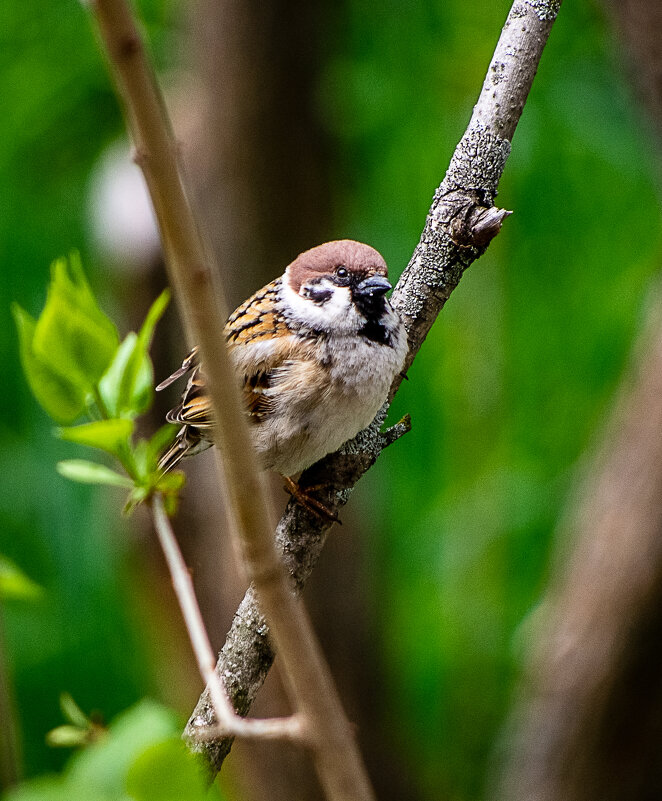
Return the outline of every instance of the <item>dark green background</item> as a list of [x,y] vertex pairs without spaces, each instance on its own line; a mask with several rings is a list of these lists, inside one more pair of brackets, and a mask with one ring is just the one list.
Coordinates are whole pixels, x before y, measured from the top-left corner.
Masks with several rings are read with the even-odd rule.
[[[659,260],[658,170],[653,135],[629,85],[618,41],[599,4],[581,0],[563,6],[514,140],[497,203],[515,211],[485,256],[472,266],[432,331],[394,405],[393,418],[411,412],[414,430],[383,457],[351,502],[366,509],[372,577],[379,596],[382,639],[400,742],[427,798],[476,799],[481,796],[490,754],[510,701],[519,658],[527,640],[527,621],[544,587],[556,522],[576,476],[576,464],[599,432],[639,326]],[[76,2],[36,1],[3,5],[0,11],[0,256],[3,274],[0,301],[3,381],[0,454],[0,549],[48,591],[45,599],[34,604],[7,603],[2,610],[5,646],[14,678],[28,775],[57,767],[65,756],[44,746],[44,733],[59,722],[58,693],[68,689],[84,709],[101,709],[106,719],[157,687],[131,600],[132,554],[130,527],[117,513],[117,496],[73,486],[54,473],[55,460],[72,455],[69,446],[56,440],[21,376],[9,306],[12,298],[36,314],[43,303],[50,261],[78,247],[109,312],[117,305],[111,280],[93,256],[84,218],[89,172],[100,153],[121,131],[122,123],[84,8]],[[396,276],[402,270],[418,238],[433,192],[468,121],[509,4],[503,0],[375,3],[351,0],[333,22],[318,90],[319,115],[334,142],[334,233],[368,241],[382,251]],[[176,67],[178,5],[153,1],[139,3],[159,68]]]

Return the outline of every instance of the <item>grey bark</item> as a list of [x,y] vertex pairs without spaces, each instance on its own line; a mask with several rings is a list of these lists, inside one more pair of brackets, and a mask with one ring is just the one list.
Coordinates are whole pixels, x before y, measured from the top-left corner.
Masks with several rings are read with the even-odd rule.
[[[432,325],[466,269],[481,255],[509,212],[493,208],[498,184],[511,148],[510,143],[538,66],[561,0],[516,0],[509,14],[468,127],[453,156],[445,177],[437,190],[419,242],[394,291],[392,301],[406,325],[410,349],[406,367],[410,365]],[[238,611],[216,667],[223,677],[238,712],[246,714],[274,659],[267,628],[252,592],[250,588]],[[305,472],[300,483],[305,487],[324,486],[317,495],[330,509],[337,510],[345,504],[356,481],[373,465],[383,449],[408,429],[406,420],[385,432],[380,431],[388,409],[386,404],[374,422],[353,440]],[[291,502],[278,526],[277,540],[298,591],[305,584],[323,547],[330,525]],[[202,743],[195,735],[200,728],[214,723],[213,712],[205,691],[186,726],[185,735],[192,749],[201,752],[213,771],[218,771],[231,747],[230,739]],[[399,377],[391,388],[391,400],[400,383]]]

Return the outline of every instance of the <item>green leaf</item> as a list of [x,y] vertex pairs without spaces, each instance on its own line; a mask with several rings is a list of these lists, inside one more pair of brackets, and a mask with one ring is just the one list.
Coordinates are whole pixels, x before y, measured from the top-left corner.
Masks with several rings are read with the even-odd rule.
[[19,334],[21,361],[30,386],[39,403],[57,422],[72,423],[84,410],[87,400],[94,392],[95,385],[110,363],[119,345],[119,338],[114,324],[100,309],[84,276],[79,257],[74,253],[68,262],[64,258],[53,263],[45,308],[36,321],[17,305],[12,308]]
[[133,481],[128,477],[120,474],[102,464],[85,460],[66,460],[57,463],[57,471],[63,476],[71,480],[82,483],[115,486],[125,488],[133,488]]
[[146,350],[138,363],[138,368],[135,373],[135,377],[132,389],[132,393],[129,401],[131,409],[137,414],[143,413],[149,409],[152,403],[154,392],[154,376],[152,362]]
[[155,326],[163,314],[169,301],[169,293],[166,289],[154,302],[148,311],[145,321],[138,334],[131,332],[125,338],[99,383],[99,390],[108,414],[117,417],[134,417],[148,409],[152,402],[154,381],[152,364],[148,353]]
[[168,423],[156,431],[148,441],[148,452],[153,461],[155,468],[159,458],[166,448],[173,442],[179,426]]
[[130,332],[119,347],[111,363],[99,382],[99,392],[108,414],[114,417],[134,417],[149,408],[153,394],[153,369],[143,341],[134,332]]
[[[90,801],[89,795],[80,792],[74,792],[60,776],[43,776],[24,783],[7,791],[3,797],[3,801]],[[107,801],[97,797],[94,801]]]
[[91,723],[90,719],[80,708],[73,698],[69,693],[63,692],[60,696],[60,708],[65,719],[74,726],[85,729],[89,727]]
[[5,557],[0,555],[0,599],[8,599],[31,600],[39,598],[43,593],[43,589],[22,572],[15,564]]
[[173,440],[178,427],[169,423],[159,429],[149,440],[141,439],[136,443],[134,450],[134,457],[139,480],[148,484],[153,479],[160,475],[158,468],[158,460],[165,449]]
[[186,748],[179,736],[151,746],[135,759],[128,772],[126,786],[128,794],[136,801],[171,801],[176,798],[182,801],[209,801],[213,794],[218,799],[217,792],[208,793],[207,780],[199,762]]
[[[77,751],[70,757],[62,774],[27,781],[3,795],[3,801],[128,801],[132,798],[127,791],[129,773],[133,777],[130,782],[142,793],[142,782],[149,780],[142,767],[151,764],[156,769],[166,771],[166,777],[172,781],[173,792],[166,797],[171,801],[200,801],[205,798],[209,801],[219,801],[220,795],[215,788],[206,795],[200,795],[200,782],[198,774],[192,771],[188,762],[195,758],[185,753],[184,759],[172,748],[165,755],[160,748],[161,744],[179,741],[181,723],[172,711],[150,701],[145,700],[118,716],[100,738],[95,741],[92,732],[75,727],[58,727],[54,738],[60,744],[74,745],[87,744],[85,748]],[[152,776],[153,780],[159,792],[163,784],[160,776]],[[172,767],[165,764],[164,756],[171,756]],[[191,783],[188,787],[182,784],[182,777]],[[81,735],[87,735],[86,741],[81,743]],[[149,757],[155,745],[157,753]],[[133,796],[134,801],[142,796]],[[164,796],[146,796],[160,798]]]
[[46,741],[49,746],[54,747],[66,748],[79,747],[85,745],[89,742],[89,731],[73,725],[61,725],[49,731],[46,736]]
[[88,318],[92,320],[101,328],[105,329],[108,334],[114,336],[116,344],[118,340],[116,328],[114,324],[100,308],[83,271],[80,255],[77,251],[71,251],[69,259],[63,258],[55,260],[51,266],[51,273],[52,287],[58,291],[70,304],[80,308]]
[[152,304],[147,314],[138,336],[147,351],[150,347],[155,327],[163,315],[169,303],[170,297],[169,289],[165,289]]
[[123,512],[126,516],[132,514],[136,507],[145,501],[149,497],[150,491],[147,487],[141,486],[134,486],[129,494],[124,507],[123,508]]
[[186,477],[183,471],[178,470],[174,470],[160,476],[155,486],[155,490],[165,493],[170,493],[182,489],[186,482]]
[[112,361],[99,381],[99,392],[108,414],[113,417],[118,417],[129,408],[130,384],[130,375],[131,371],[130,364],[135,357],[134,355],[138,346],[138,338],[136,332],[129,332],[117,350]]
[[173,517],[176,513],[178,508],[179,496],[173,493],[163,494],[164,509],[168,517]]
[[130,439],[133,433],[134,425],[133,420],[121,419],[109,419],[82,424],[74,427],[56,429],[56,435],[65,440],[100,449],[117,456],[125,452],[130,443]]
[[[88,801],[97,801],[98,796],[126,799],[126,776],[134,760],[150,746],[169,738],[179,736],[180,724],[172,711],[145,699],[114,719],[105,736],[95,744],[75,754],[70,762],[67,770],[70,786],[88,789]],[[178,796],[170,796],[174,800]]]
[[57,372],[47,360],[35,353],[33,346],[37,323],[31,316],[15,303],[11,306],[18,333],[20,360],[30,388],[39,404],[52,418],[61,423],[70,423],[78,417],[85,407],[86,393],[78,383]]
[[56,373],[79,386],[80,390],[88,394],[106,369],[119,345],[119,338],[114,324],[99,308],[84,276],[79,258],[74,254],[68,263],[64,258],[52,264],[52,278],[49,286],[46,304],[36,324],[33,341],[33,352],[43,361],[47,361]]

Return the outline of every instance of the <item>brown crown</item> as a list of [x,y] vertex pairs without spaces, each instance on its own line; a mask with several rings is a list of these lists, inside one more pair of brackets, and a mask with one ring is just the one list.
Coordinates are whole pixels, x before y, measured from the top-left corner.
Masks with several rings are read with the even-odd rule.
[[287,273],[291,287],[297,293],[302,284],[311,278],[324,275],[331,275],[340,266],[344,266],[350,271],[365,277],[376,275],[387,276],[387,265],[379,252],[368,245],[352,240],[338,240],[328,242],[301,253],[287,268]]

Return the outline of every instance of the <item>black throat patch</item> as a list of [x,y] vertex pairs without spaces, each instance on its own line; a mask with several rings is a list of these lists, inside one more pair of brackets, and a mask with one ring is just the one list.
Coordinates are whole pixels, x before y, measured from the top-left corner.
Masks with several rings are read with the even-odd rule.
[[374,297],[357,293],[352,295],[358,311],[365,317],[366,322],[359,332],[359,333],[375,343],[390,346],[392,345],[390,333],[382,321],[386,311],[386,298],[382,295]]
[[392,347],[392,338],[386,327],[380,322],[376,320],[367,320],[367,322],[359,332],[359,334],[364,336],[369,340],[375,342],[375,343]]

